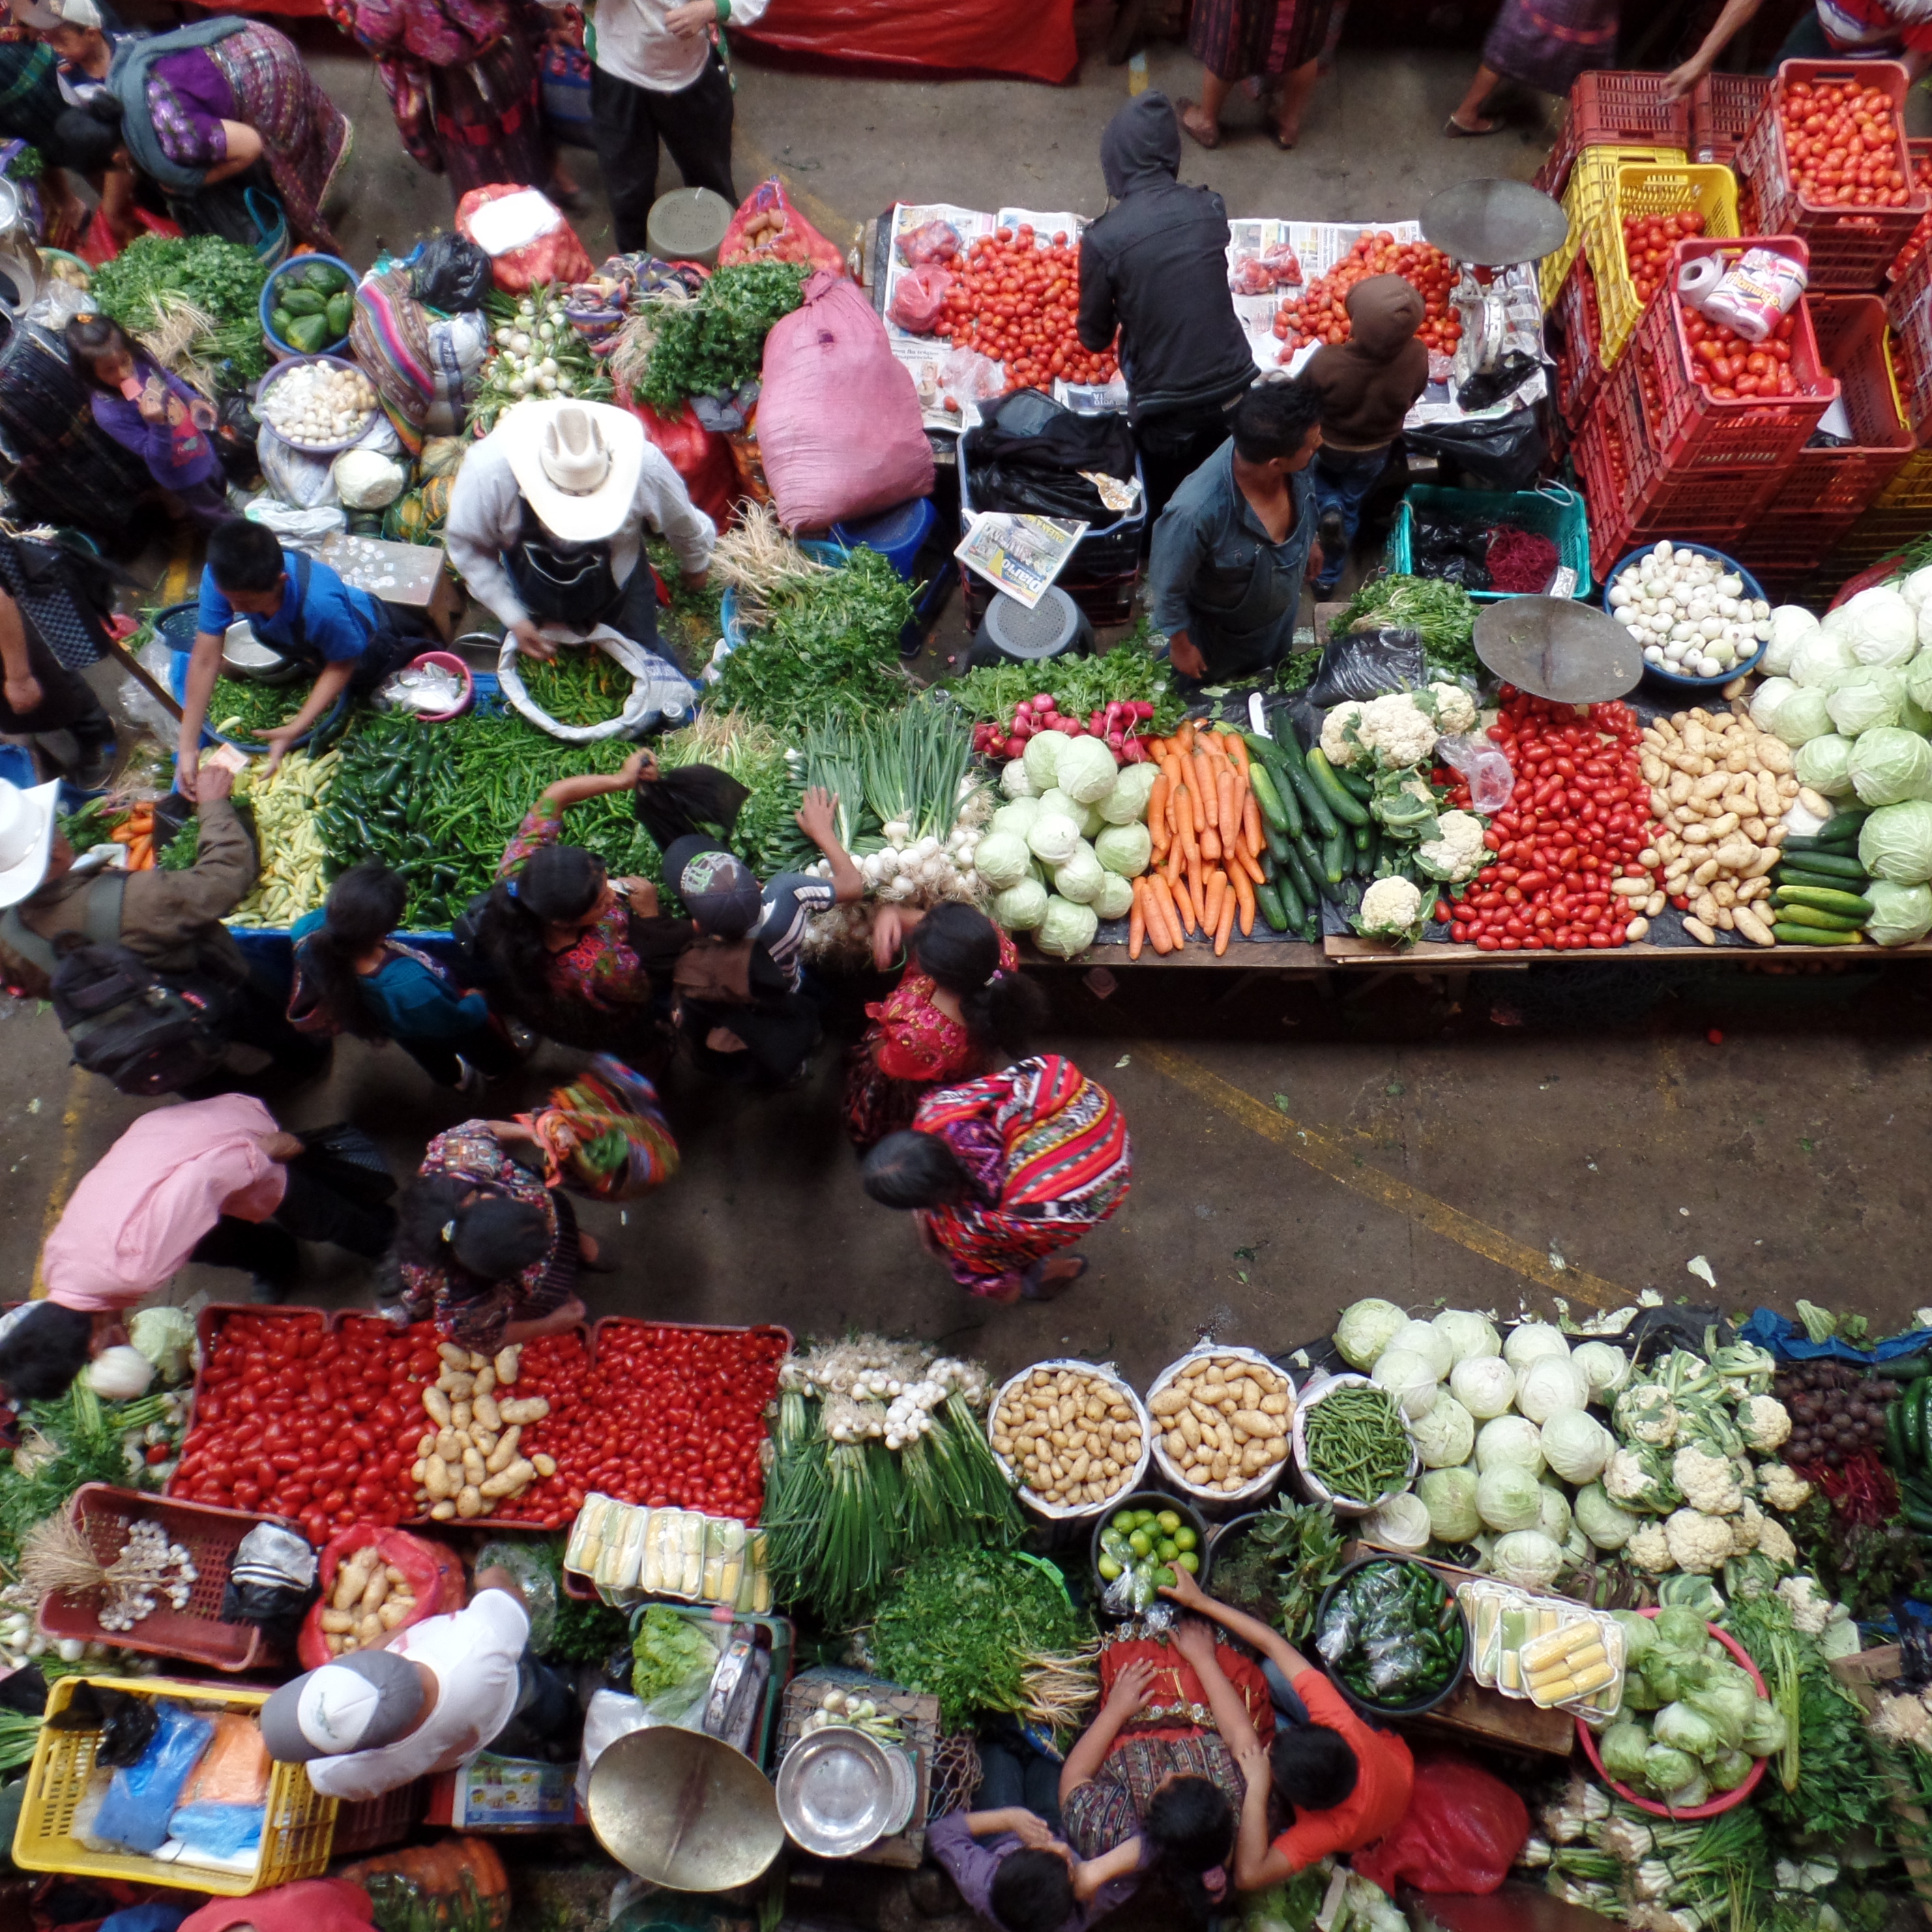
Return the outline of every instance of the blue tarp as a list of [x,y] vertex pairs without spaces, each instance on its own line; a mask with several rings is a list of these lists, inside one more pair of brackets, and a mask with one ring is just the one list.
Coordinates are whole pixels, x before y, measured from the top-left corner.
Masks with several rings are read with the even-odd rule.
[[1738,1330],[1742,1338],[1766,1348],[1783,1360],[1804,1360],[1828,1358],[1864,1366],[1922,1352],[1932,1348],[1932,1328],[1916,1328],[1879,1340],[1868,1348],[1860,1348],[1835,1337],[1820,1343],[1810,1341],[1801,1323],[1760,1306]]

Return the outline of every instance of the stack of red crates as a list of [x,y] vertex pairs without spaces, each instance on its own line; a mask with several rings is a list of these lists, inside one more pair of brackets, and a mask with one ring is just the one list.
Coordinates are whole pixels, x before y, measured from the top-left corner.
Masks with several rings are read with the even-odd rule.
[[1561,198],[1577,154],[1586,147],[1594,146],[1640,146],[1688,150],[1690,117],[1688,102],[1665,98],[1666,76],[1659,73],[1606,70],[1582,74],[1572,85],[1566,122],[1550,154],[1533,178],[1533,185],[1554,197]]
[[1670,271],[1646,309],[1625,355],[1605,379],[1575,446],[1588,502],[1593,566],[1600,574],[1631,548],[1668,536],[1700,541],[1728,553],[1776,494],[1838,388],[1822,369],[1808,309],[1800,304],[1790,362],[1804,394],[1775,399],[1715,399],[1691,376],[1692,353],[1674,289],[1683,263],[1718,250],[1732,255],[1753,244],[1753,237],[1724,243],[1696,237],[1678,244]]
[[1566,424],[1582,424],[1603,385],[1604,373],[1600,358],[1600,328],[1594,276],[1586,257],[1580,253],[1566,276],[1552,310],[1561,338],[1556,346],[1557,402],[1559,412]]
[[1698,82],[1690,98],[1690,154],[1694,162],[1732,165],[1739,144],[1753,123],[1772,84],[1768,77],[1742,74],[1714,73]]

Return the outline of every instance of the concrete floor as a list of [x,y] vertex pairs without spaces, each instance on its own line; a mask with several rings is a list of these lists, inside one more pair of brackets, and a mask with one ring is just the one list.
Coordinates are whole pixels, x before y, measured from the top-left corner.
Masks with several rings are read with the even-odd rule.
[[[1120,1095],[1136,1141],[1136,1185],[1124,1210],[1088,1244],[1093,1271],[1062,1303],[1000,1310],[962,1296],[918,1250],[909,1223],[866,1201],[837,1124],[838,1063],[830,1049],[807,1088],[773,1099],[710,1090],[674,1072],[668,1097],[685,1166],[662,1195],[626,1210],[582,1210],[622,1259],[622,1273],[590,1282],[592,1309],[698,1322],[782,1322],[802,1335],[866,1325],[940,1338],[1004,1370],[1063,1351],[1113,1358],[1142,1382],[1202,1331],[1274,1350],[1322,1333],[1348,1300],[1372,1292],[1414,1306],[1620,1303],[1652,1286],[1670,1300],[1700,1290],[1686,1262],[1708,1256],[1726,1307],[1805,1298],[1864,1308],[1880,1326],[1901,1324],[1927,1294],[1921,1269],[1930,982],[1902,967],[1852,976],[1735,973],[1701,981],[1695,964],[1659,976],[1570,967],[1490,976],[1456,991],[1410,982],[1318,990],[1269,976],[1202,970],[1127,979],[1104,1001],[1075,973],[1054,974],[1054,1040]],[[1127,91],[1130,74],[1090,53],[1078,86],[827,79],[740,64],[739,187],[776,166],[835,240],[899,196],[1100,210],[1098,133]],[[1393,220],[1465,172],[1532,172],[1542,148],[1516,130],[1474,146],[1439,138],[1474,56],[1352,47],[1316,95],[1300,149],[1284,157],[1251,128],[1259,109],[1238,95],[1228,144],[1214,154],[1189,146],[1184,174],[1219,187],[1233,212]],[[40,1243],[73,1185],[140,1108],[74,1070],[50,1012],[0,1000],[0,1270],[24,1292]],[[448,190],[403,156],[374,72],[324,26],[301,30],[319,74],[358,126],[340,230],[358,262],[449,219]],[[376,1132],[404,1172],[428,1136],[468,1112],[399,1054],[343,1042],[332,1078],[284,1108],[292,1126],[352,1118]],[[1196,72],[1181,47],[1157,42],[1148,61],[1152,84],[1191,93]],[[497,1114],[530,1104],[568,1058],[552,1054],[488,1104]],[[364,1285],[315,1252],[314,1298],[354,1301]],[[175,1284],[176,1299],[240,1294],[242,1278],[191,1269]],[[601,214],[578,223],[593,257],[610,244]],[[853,988],[835,1030],[851,1037],[866,989]],[[1105,36],[1105,9],[1082,15],[1083,46]],[[594,188],[595,159],[573,152],[570,165]]]

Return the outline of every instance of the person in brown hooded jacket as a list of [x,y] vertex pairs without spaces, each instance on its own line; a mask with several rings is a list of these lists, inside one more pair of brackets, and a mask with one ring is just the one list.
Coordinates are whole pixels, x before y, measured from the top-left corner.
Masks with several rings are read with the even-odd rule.
[[1351,339],[1318,350],[1302,371],[1321,397],[1322,445],[1312,464],[1312,482],[1320,511],[1320,538],[1324,561],[1316,590],[1328,593],[1339,583],[1359,525],[1362,504],[1386,466],[1391,444],[1428,381],[1428,350],[1415,337],[1424,314],[1423,297],[1407,280],[1393,274],[1369,278],[1355,285],[1347,298]]

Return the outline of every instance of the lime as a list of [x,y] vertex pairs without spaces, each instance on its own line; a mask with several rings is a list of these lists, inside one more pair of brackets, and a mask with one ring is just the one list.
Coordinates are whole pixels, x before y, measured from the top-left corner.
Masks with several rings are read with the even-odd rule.
[[1198,1546],[1198,1533],[1192,1528],[1184,1525],[1174,1532],[1172,1540],[1178,1550],[1184,1552],[1192,1552]]
[[1178,1513],[1172,1510],[1164,1510],[1160,1513],[1156,1520],[1161,1530],[1169,1536],[1182,1526],[1182,1519]]
[[1138,1558],[1146,1558],[1151,1553],[1154,1544],[1144,1530],[1136,1528],[1129,1538],[1129,1546],[1134,1556]]
[[1143,1528],[1152,1524],[1155,1520],[1153,1513],[1145,1510],[1138,1510],[1133,1513],[1133,1527]]
[[1156,1573],[1155,1580],[1157,1585],[1172,1587],[1177,1583],[1178,1579],[1173,1568],[1164,1567]]
[[1184,1550],[1176,1560],[1179,1567],[1192,1574],[1198,1572],[1199,1566],[1199,1557],[1193,1550]]
[[1156,1544],[1155,1554],[1157,1559],[1164,1563],[1172,1563],[1180,1553],[1178,1545],[1172,1540],[1164,1538]]
[[1111,1556],[1102,1556],[1096,1566],[1100,1574],[1105,1580],[1111,1581],[1118,1579],[1122,1574],[1122,1565]]
[[1112,1520],[1110,1527],[1124,1534],[1130,1532],[1138,1526],[1138,1519],[1136,1513],[1132,1510],[1123,1510],[1118,1513]]

